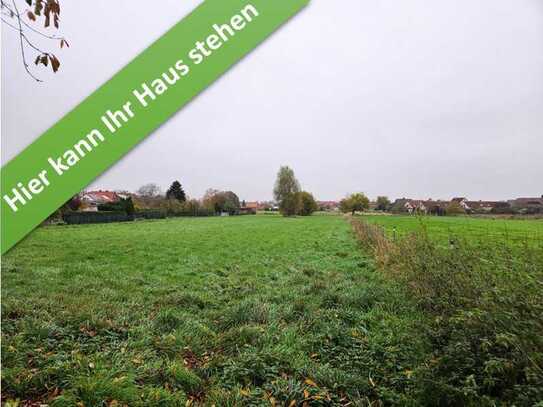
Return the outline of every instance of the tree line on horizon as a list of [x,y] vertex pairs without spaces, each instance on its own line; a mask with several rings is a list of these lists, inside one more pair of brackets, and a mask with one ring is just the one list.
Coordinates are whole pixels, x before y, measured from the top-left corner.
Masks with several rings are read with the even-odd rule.
[[[190,199],[179,180],[174,180],[164,194],[158,183],[149,183],[142,186],[134,194],[127,192],[117,192],[121,196],[117,202],[104,203],[97,206],[98,211],[113,212],[124,212],[130,215],[140,212],[152,210],[158,210],[169,216],[208,216],[226,213],[232,215],[251,212],[255,213],[254,209],[248,210],[235,192],[231,191],[225,191],[209,188],[201,199]],[[278,207],[279,212],[285,217],[300,216],[309,216],[322,209],[312,193],[303,190],[292,168],[286,165],[279,168],[273,190],[273,195]],[[363,192],[356,192],[348,195],[339,202],[339,210],[343,213],[350,213],[363,212],[370,209],[370,200]],[[373,209],[384,212],[394,211],[394,205],[387,196],[378,196],[376,200],[372,205]],[[60,209],[60,213],[81,210],[84,206],[81,193],[75,196]],[[453,215],[462,213],[462,208],[453,201],[446,209],[447,214]]]

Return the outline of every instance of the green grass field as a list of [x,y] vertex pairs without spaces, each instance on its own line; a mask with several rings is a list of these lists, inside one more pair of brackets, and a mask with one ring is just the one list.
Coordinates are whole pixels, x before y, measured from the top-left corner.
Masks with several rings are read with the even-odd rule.
[[41,227],[4,257],[2,289],[2,399],[20,399],[57,405],[184,405],[188,403],[211,405],[302,405],[304,401],[313,405],[346,404],[351,401],[366,404],[375,399],[398,403],[411,399],[412,371],[423,359],[425,344],[415,327],[421,316],[402,289],[384,279],[358,247],[348,224],[342,217],[326,216],[286,219],[276,215],[228,218],[184,218],[123,224]]
[[412,216],[364,216],[365,221],[383,226],[391,238],[404,236],[409,233],[425,230],[431,238],[441,242],[448,242],[449,237],[460,237],[475,241],[493,241],[499,244],[503,243],[507,244],[522,245],[526,244],[543,248],[543,219],[537,219],[531,220],[521,219],[459,217]]
[[[286,218],[278,216],[250,216],[223,218],[182,218],[101,225],[41,227],[2,258],[2,402],[11,406],[128,406],[363,405],[493,405],[495,399],[516,400],[516,405],[528,405],[543,395],[541,327],[543,306],[537,286],[541,282],[540,252],[531,252],[513,261],[498,250],[481,261],[478,251],[430,247],[424,241],[399,245],[399,262],[389,258],[390,265],[406,275],[396,277],[384,269],[356,237],[348,221],[339,215]],[[432,218],[364,216],[363,220],[379,223],[399,234],[417,230],[423,222],[433,240],[445,240],[452,233],[499,244],[503,232],[521,238],[541,235],[542,221],[501,221],[461,218]]]

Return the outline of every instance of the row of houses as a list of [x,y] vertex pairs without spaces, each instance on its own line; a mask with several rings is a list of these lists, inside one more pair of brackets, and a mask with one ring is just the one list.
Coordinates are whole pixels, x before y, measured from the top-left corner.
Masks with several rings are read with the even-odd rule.
[[[450,200],[436,200],[430,199],[424,200],[405,198],[396,199],[391,205],[389,209],[391,212],[402,213],[414,213],[435,214],[439,215],[444,214],[453,206],[462,208],[466,213],[482,213],[505,212],[511,211],[533,213],[543,213],[543,195],[539,197],[525,197],[504,201],[485,201],[481,200],[477,201],[470,200],[465,197],[456,197]],[[117,202],[122,198],[126,198],[132,194],[99,190],[84,192],[81,197],[83,204],[84,210],[91,211],[97,210],[98,205]],[[274,211],[278,210],[277,204],[272,201],[252,201],[248,202],[242,201],[242,210],[249,212],[268,211]],[[323,211],[339,211],[340,201],[318,201],[319,209]],[[372,203],[369,208],[374,209],[376,204]]]
[[275,211],[279,210],[279,209],[276,203],[272,201],[264,201],[260,202],[258,201],[254,201],[250,202],[242,201],[241,206],[241,211],[245,210],[253,212],[262,211]]
[[[129,197],[137,198],[137,195],[126,192],[125,193],[112,191],[99,190],[95,191],[86,191],[81,194],[82,208],[83,211],[97,211],[99,205],[115,203],[121,199],[125,199]],[[274,201],[262,201],[264,202],[255,201],[249,202],[243,201],[241,208],[242,212],[255,213],[258,211],[268,211],[279,210]]]
[[441,200],[420,200],[404,198],[398,199],[392,204],[390,209],[392,212],[405,213],[416,213],[435,214],[439,215],[444,214],[452,208],[459,208],[467,213],[495,213],[504,212],[502,213],[512,212],[543,213],[543,194],[541,197],[527,198],[518,198],[506,201],[471,201],[464,197],[456,197],[449,201]]

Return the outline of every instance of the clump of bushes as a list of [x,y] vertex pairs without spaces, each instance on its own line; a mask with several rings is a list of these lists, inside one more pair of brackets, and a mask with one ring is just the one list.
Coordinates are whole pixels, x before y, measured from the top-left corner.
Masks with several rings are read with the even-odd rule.
[[369,209],[370,202],[368,197],[363,193],[354,193],[345,198],[340,201],[340,210],[344,213],[350,213],[353,215],[358,211],[363,211]]
[[498,242],[474,243],[458,237],[451,237],[449,246],[441,246],[431,240],[424,231],[409,236],[396,242],[389,241],[380,227],[353,218],[352,223],[356,236],[365,248],[373,253],[381,270],[390,277],[403,284],[413,295],[418,305],[429,317],[422,327],[432,347],[426,363],[416,369],[417,395],[423,405],[495,405],[501,403],[520,405],[530,405],[543,399],[543,250],[534,247],[512,248]]
[[98,205],[98,211],[115,212],[124,212],[128,215],[133,215],[135,212],[135,207],[131,197],[125,198],[120,198],[118,202],[106,203]]
[[284,216],[309,216],[319,209],[318,205],[314,197],[311,193],[302,190],[299,182],[296,178],[292,169],[287,166],[282,166],[279,170],[274,188],[274,198],[279,204],[279,211]]

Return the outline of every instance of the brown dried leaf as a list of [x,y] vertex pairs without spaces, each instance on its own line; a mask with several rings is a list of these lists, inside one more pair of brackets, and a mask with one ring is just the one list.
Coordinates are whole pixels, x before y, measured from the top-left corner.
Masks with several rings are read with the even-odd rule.
[[27,13],[28,18],[32,21],[36,21],[36,17],[34,13],[33,12],[29,10]]
[[308,378],[306,378],[305,381],[306,384],[313,387],[317,387],[317,384],[312,380]]
[[58,70],[60,66],[60,61],[54,55],[50,55],[49,58],[50,59],[53,71],[54,72],[56,73]]

